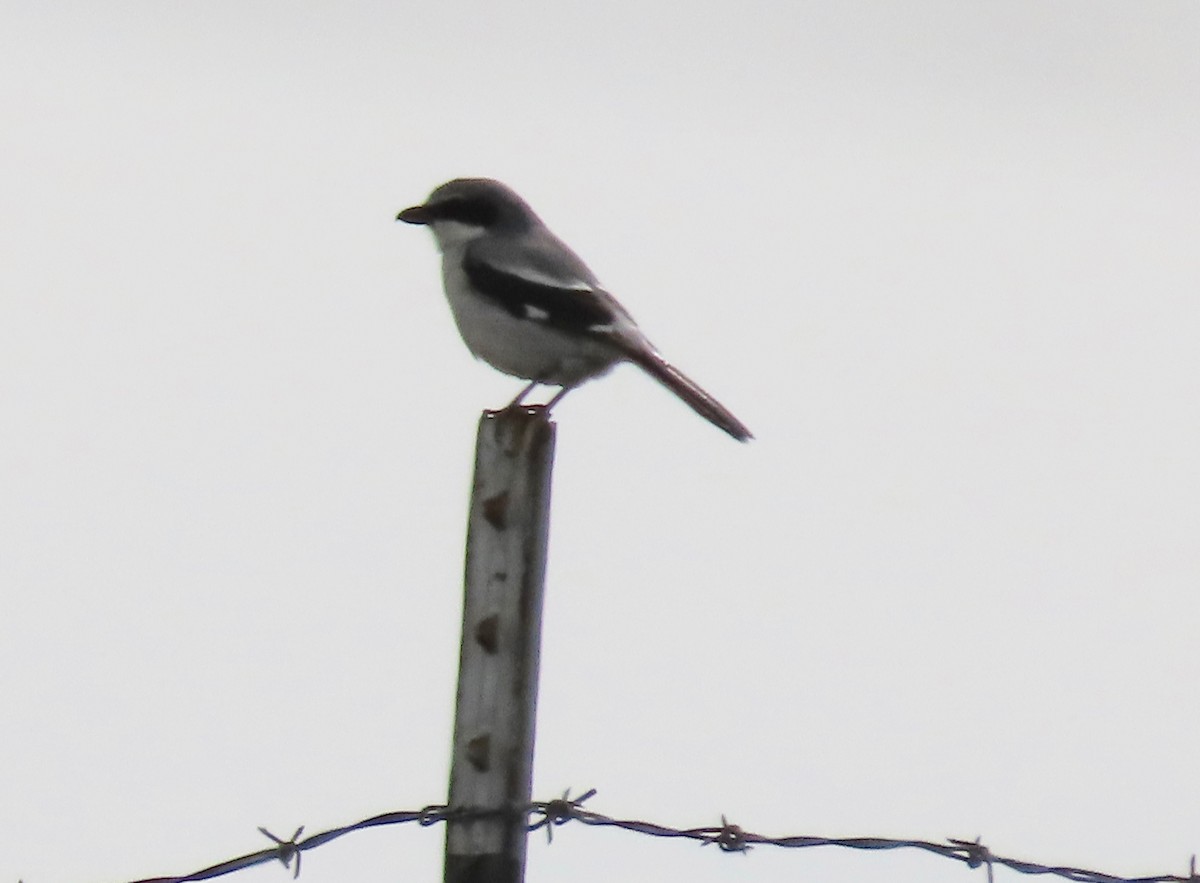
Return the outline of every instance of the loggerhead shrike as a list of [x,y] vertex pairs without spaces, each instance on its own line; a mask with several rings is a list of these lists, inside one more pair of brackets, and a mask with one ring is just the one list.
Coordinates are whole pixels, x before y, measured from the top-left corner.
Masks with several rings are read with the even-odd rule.
[[558,239],[514,191],[492,179],[457,179],[437,187],[424,204],[401,210],[396,220],[430,227],[441,253],[444,288],[461,336],[473,354],[502,372],[531,381],[507,407],[516,407],[538,383],[563,387],[545,406],[547,410],[575,387],[626,360],[637,365],[677,395],[695,411],[739,441],[752,439],[751,431],[715,399],[669,363],[657,351],[624,308],[600,284],[594,274],[569,247]]

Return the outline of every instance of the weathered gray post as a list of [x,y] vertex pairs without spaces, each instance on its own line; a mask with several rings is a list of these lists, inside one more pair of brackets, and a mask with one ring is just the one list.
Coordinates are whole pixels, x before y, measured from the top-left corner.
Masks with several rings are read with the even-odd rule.
[[535,408],[483,413],[478,430],[475,472],[468,523],[462,641],[448,804],[450,808],[484,812],[447,821],[444,883],[519,883],[523,880],[528,806],[530,802],[543,595],[555,429],[544,412]]

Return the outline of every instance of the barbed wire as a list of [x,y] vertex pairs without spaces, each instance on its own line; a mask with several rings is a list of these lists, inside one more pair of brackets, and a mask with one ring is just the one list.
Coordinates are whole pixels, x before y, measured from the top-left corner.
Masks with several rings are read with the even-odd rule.
[[300,839],[305,827],[299,827],[286,841],[262,827],[257,830],[273,842],[273,846],[184,875],[147,878],[130,883],[183,883],[211,879],[277,859],[298,878],[303,853],[349,833],[370,828],[414,822],[424,826],[471,819],[525,817],[529,832],[545,830],[548,842],[552,842],[554,829],[570,822],[596,827],[611,827],[658,838],[680,838],[698,842],[701,846],[716,845],[721,852],[744,854],[758,845],[793,849],[826,846],[863,850],[916,849],[963,863],[969,868],[985,867],[988,883],[993,883],[993,868],[999,866],[1028,875],[1052,875],[1080,883],[1200,883],[1196,870],[1196,856],[1192,855],[1187,875],[1163,874],[1138,877],[1126,877],[1076,867],[1054,866],[997,855],[981,842],[981,837],[970,840],[948,838],[945,842],[877,837],[834,838],[808,835],[768,836],[748,831],[722,817],[720,826],[682,828],[641,820],[616,818],[585,808],[583,804],[597,793],[594,788],[573,799],[568,790],[561,797],[512,810],[453,808],[443,805],[431,805],[419,810],[388,812]]

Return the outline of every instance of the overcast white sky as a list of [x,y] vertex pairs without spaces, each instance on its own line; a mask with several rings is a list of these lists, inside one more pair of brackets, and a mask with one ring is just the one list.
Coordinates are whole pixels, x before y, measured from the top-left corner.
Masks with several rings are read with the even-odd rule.
[[[560,408],[535,795],[596,786],[595,810],[690,827],[730,819],[763,834],[976,837],[1000,853],[1127,874],[1181,873],[1200,844],[1200,653],[1200,5],[1190,2],[635,2],[25,3],[3,0],[0,72],[0,881],[106,883],[194,869],[266,845],[254,828],[315,830],[444,800],[457,654],[465,512],[477,414],[510,399],[519,384],[470,359],[444,305],[432,237],[393,218],[449,177],[487,174],[509,182],[592,265],[667,355],[747,421],[759,439],[738,446],[630,367],[572,394]],[[529,848],[530,881],[966,880],[975,871],[923,854],[756,850],[747,856],[571,826]],[[413,826],[359,833],[306,856],[306,881],[438,879],[443,830]],[[229,879],[280,882],[287,872],[270,864]]]

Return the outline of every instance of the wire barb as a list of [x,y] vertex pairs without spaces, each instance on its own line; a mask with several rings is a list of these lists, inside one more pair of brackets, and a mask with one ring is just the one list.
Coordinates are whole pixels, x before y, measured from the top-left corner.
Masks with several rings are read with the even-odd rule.
[[977,868],[982,865],[986,866],[988,883],[993,883],[993,870],[992,857],[989,849],[981,843],[981,836],[977,836],[974,841],[966,841],[948,837],[948,842],[963,850],[965,854],[964,858],[969,868]]
[[265,828],[260,826],[258,831],[279,845],[275,851],[278,859],[286,868],[290,868],[291,859],[295,857],[295,863],[293,879],[298,879],[301,868],[301,847],[297,842],[305,827],[303,826],[298,827],[290,840],[285,841],[276,836]]
[[546,831],[548,844],[552,844],[553,828],[564,824],[573,819],[578,817],[582,810],[582,804],[589,799],[597,794],[597,789],[591,788],[582,795],[576,798],[570,798],[570,787],[563,792],[562,797],[543,803],[534,804],[531,810],[542,813],[542,818],[530,825],[528,829],[531,832],[544,827]]
[[728,822],[727,818],[722,813],[721,820],[721,827],[717,834],[701,841],[701,846],[716,844],[722,852],[740,852],[746,855],[752,846],[747,842],[747,836],[741,827]]

